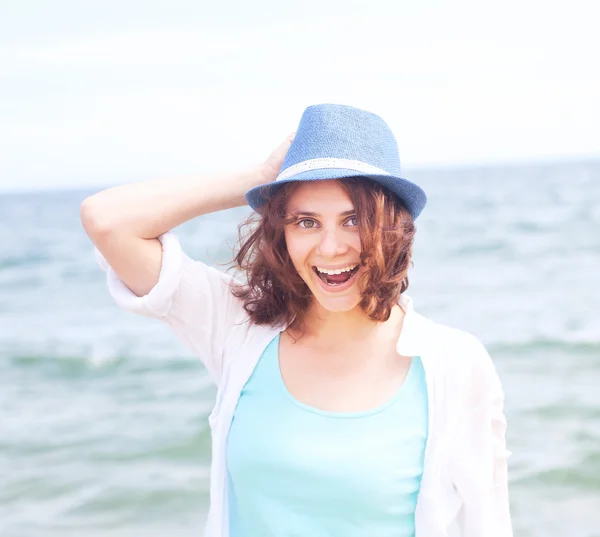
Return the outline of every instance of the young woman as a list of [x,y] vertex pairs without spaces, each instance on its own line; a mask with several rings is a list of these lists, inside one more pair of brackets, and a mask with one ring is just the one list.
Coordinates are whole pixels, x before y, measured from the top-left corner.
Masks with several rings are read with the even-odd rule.
[[[496,371],[484,347],[470,334],[438,324],[416,313],[406,291],[416,219],[427,201],[421,188],[401,177],[396,141],[388,126],[377,115],[344,105],[317,105],[306,109],[295,136],[288,137],[264,163],[239,173],[140,183],[108,189],[86,199],[81,209],[83,223],[108,274],[108,287],[118,304],[134,312],[161,319],[199,355],[217,385],[217,400],[209,419],[212,431],[211,502],[205,535],[211,537],[367,536],[372,537],[508,537],[512,535],[508,496],[503,392]],[[242,237],[235,261],[248,277],[242,282],[185,255],[171,229],[197,216],[247,203],[258,213],[249,235]]]

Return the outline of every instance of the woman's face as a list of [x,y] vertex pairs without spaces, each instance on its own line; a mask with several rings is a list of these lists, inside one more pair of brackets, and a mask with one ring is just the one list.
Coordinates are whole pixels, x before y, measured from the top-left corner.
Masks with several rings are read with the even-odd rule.
[[357,306],[361,300],[358,278],[361,271],[360,262],[361,245],[360,236],[353,204],[348,194],[339,182],[332,180],[305,182],[295,190],[288,200],[287,215],[296,217],[295,221],[285,227],[285,238],[288,251],[295,268],[321,306],[328,311],[335,312],[349,311]]

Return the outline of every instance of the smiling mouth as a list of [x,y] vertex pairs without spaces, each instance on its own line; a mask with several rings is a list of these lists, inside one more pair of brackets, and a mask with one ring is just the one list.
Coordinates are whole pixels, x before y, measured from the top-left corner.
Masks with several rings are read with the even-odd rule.
[[341,285],[345,283],[353,277],[359,269],[359,264],[355,268],[349,271],[338,274],[325,274],[318,271],[316,267],[313,267],[313,270],[322,281],[326,284],[330,286],[334,286]]

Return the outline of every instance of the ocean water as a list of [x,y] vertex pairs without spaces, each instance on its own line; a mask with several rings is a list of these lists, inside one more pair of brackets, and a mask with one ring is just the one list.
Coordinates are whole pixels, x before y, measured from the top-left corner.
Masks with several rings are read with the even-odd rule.
[[[103,271],[95,263],[92,248],[79,223],[79,205],[87,190],[0,195],[0,533],[1,537],[201,535],[208,505],[210,434],[206,420],[216,393],[199,361],[159,322],[119,310],[107,293]],[[600,537],[600,161],[563,164],[499,167],[414,173],[410,175],[428,191],[430,203],[418,221],[410,291],[418,311],[438,321],[470,331],[483,340],[495,362],[506,393],[511,504],[515,533],[519,537]],[[249,211],[245,208],[204,216],[176,230],[187,253],[210,264],[230,260],[239,220]]]

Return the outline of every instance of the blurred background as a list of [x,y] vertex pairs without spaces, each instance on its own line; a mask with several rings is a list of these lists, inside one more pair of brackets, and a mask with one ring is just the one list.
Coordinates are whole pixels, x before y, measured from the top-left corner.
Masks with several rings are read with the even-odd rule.
[[[387,120],[397,136],[406,176],[425,188],[430,202],[419,220],[410,290],[420,313],[476,334],[491,352],[506,393],[511,503],[516,537],[600,537],[600,64],[597,2],[576,0],[567,4],[536,1],[474,2],[315,1],[291,2],[119,1],[0,2],[0,533],[1,537],[201,535],[207,508],[210,447],[207,419],[215,392],[198,360],[158,322],[120,311],[110,298],[79,219],[79,205],[86,196],[110,185],[184,173],[234,169],[261,161],[297,124],[306,105],[324,102],[348,104],[376,112]],[[231,260],[237,224],[250,210],[243,208],[198,218],[176,230],[188,254],[211,264]]]

